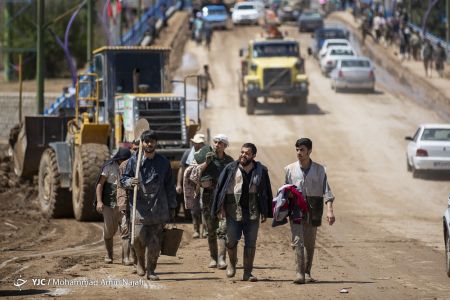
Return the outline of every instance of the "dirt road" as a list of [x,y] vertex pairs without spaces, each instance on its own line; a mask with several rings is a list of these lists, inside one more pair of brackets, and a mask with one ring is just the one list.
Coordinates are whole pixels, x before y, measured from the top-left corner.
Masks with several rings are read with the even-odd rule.
[[[316,284],[297,286],[291,283],[295,271],[293,254],[289,246],[289,227],[285,226],[273,229],[268,222],[260,227],[254,274],[261,280],[257,283],[241,282],[242,246],[239,250],[238,274],[235,280],[226,279],[224,271],[207,269],[207,240],[194,240],[190,238],[192,232],[190,224],[179,225],[186,230],[178,257],[161,257],[158,266],[161,282],[140,281],[130,268],[119,264],[120,247],[118,237],[115,246],[116,262],[112,265],[102,265],[103,252],[101,223],[78,223],[72,220],[42,220],[33,209],[33,193],[15,191],[2,195],[2,203],[9,203],[2,213],[0,265],[1,295],[20,298],[25,296],[42,297],[61,295],[70,298],[128,298],[142,296],[147,298],[168,299],[192,298],[201,299],[259,299],[303,297],[314,299],[408,299],[413,298],[450,299],[450,279],[445,275],[442,230],[442,215],[450,189],[450,178],[413,179],[406,170],[404,136],[412,134],[420,122],[444,122],[436,114],[406,99],[402,99],[385,92],[383,86],[377,86],[376,94],[336,94],[331,90],[329,80],[322,76],[315,60],[307,58],[307,72],[311,80],[308,115],[297,115],[285,109],[258,110],[254,116],[246,116],[245,109],[238,106],[237,71],[239,64],[238,49],[260,32],[256,27],[240,27],[233,30],[215,33],[210,53],[203,48],[189,42],[185,51],[190,59],[187,68],[180,70],[179,74],[195,72],[204,64],[209,63],[216,86],[210,93],[209,108],[203,111],[203,126],[210,128],[212,134],[223,132],[229,136],[231,143],[230,152],[235,158],[242,143],[250,141],[258,146],[258,159],[268,166],[274,190],[283,183],[283,167],[296,159],[293,145],[298,137],[307,136],[314,140],[312,159],[327,166],[329,180],[336,197],[335,210],[337,221],[334,226],[324,225],[319,229],[313,276],[319,280]],[[304,55],[309,44],[309,34],[299,35],[295,27],[284,27],[290,35],[301,40]],[[18,290],[11,281],[19,276],[28,281]],[[83,279],[96,285],[86,287],[73,285]],[[45,278],[45,285],[33,285],[32,279]],[[53,279],[68,280],[63,284],[54,284]],[[342,288],[349,290],[348,294],[339,293]],[[28,208],[23,214],[21,207]]]

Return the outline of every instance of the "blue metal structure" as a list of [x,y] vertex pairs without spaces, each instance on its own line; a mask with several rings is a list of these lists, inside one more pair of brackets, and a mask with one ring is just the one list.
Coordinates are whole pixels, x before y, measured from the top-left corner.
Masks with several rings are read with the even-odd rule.
[[[141,17],[138,22],[136,22],[128,32],[124,34],[121,41],[121,45],[128,46],[138,45],[141,41],[146,33],[149,29],[149,19],[152,17],[158,21],[162,19],[161,8],[164,4],[166,7],[166,18],[169,18],[174,11],[180,9],[183,0],[158,0],[154,5],[149,7]],[[44,110],[44,115],[48,116],[51,115],[59,115],[59,112],[64,109],[71,109],[75,107],[75,90],[73,87],[68,93],[64,93],[59,97],[49,107]],[[87,73],[94,71],[90,68],[87,71]]]

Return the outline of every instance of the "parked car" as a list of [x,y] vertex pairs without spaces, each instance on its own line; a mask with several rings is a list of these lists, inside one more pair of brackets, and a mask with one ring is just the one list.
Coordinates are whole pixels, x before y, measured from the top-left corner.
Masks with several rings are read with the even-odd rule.
[[336,66],[337,61],[350,57],[356,57],[356,53],[354,49],[352,47],[334,46],[329,48],[328,47],[326,54],[320,59],[319,64],[322,72],[326,77]]
[[202,17],[205,22],[209,22],[214,29],[219,28],[226,29],[229,21],[229,15],[228,15],[226,7],[223,5],[207,5],[202,8]]
[[448,198],[448,206],[445,212],[444,211],[443,221],[443,225],[444,241],[445,245],[446,263],[446,272],[448,277],[450,277],[450,195]]
[[420,125],[413,137],[408,136],[404,138],[409,141],[407,148],[407,170],[412,172],[414,177],[419,177],[420,174],[427,171],[439,171],[450,172],[450,124],[424,124]]
[[373,92],[375,88],[375,81],[374,68],[372,63],[370,59],[365,57],[351,57],[347,58],[338,60],[335,67],[330,74],[331,80],[331,88],[338,92],[344,89],[364,89]]
[[299,32],[310,31],[314,31],[319,28],[322,28],[324,24],[323,17],[320,13],[313,11],[303,11],[298,19]]
[[260,2],[240,2],[235,4],[232,14],[232,18],[233,24],[258,24],[259,20],[264,17],[265,11],[263,4]]
[[352,47],[350,43],[347,39],[328,39],[324,41],[324,42],[321,49],[320,49],[318,57],[319,57],[319,61],[326,53],[328,48],[334,46],[343,46]]
[[314,32],[312,36],[314,39],[311,47],[308,48],[308,52],[317,58],[319,52],[322,47],[323,43],[328,39],[348,39],[349,34],[348,31],[342,28],[338,27],[325,27],[318,29]]

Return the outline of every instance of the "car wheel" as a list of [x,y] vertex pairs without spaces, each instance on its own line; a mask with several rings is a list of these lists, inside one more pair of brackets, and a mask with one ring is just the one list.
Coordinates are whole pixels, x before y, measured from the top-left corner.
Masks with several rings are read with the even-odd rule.
[[422,171],[420,171],[414,168],[414,166],[411,167],[412,169],[413,178],[421,178],[422,174]]
[[407,172],[412,172],[412,168],[409,162],[408,157],[406,160],[407,170]]
[[446,268],[447,276],[450,277],[450,236],[447,230],[445,233],[445,242],[446,260]]

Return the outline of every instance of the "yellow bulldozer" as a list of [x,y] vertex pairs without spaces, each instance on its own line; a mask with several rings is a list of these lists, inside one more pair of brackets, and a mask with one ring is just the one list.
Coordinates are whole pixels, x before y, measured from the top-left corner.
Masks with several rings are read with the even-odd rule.
[[175,180],[181,157],[184,151],[189,148],[190,139],[200,128],[200,119],[190,120],[186,114],[186,96],[179,96],[169,93],[170,85],[168,67],[170,49],[160,47],[115,46],[101,48],[94,51],[93,72],[78,77],[74,108],[61,110],[59,116],[26,116],[21,126],[12,148],[14,167],[16,174],[24,179],[38,175],[39,204],[43,213],[49,217],[69,217],[73,215],[80,221],[92,221],[100,218],[93,205],[95,193],[95,183],[101,166],[119,146],[130,146],[134,138],[134,126],[137,120],[145,118],[159,137],[159,152],[167,157],[171,162]]

